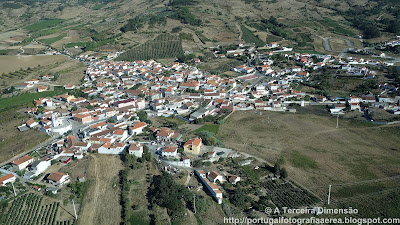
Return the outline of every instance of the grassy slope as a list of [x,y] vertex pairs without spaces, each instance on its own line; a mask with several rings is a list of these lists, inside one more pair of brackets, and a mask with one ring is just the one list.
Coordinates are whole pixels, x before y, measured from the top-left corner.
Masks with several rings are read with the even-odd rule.
[[[288,167],[290,177],[309,188],[325,199],[326,187],[330,184],[347,183],[396,176],[400,171],[400,154],[398,144],[398,137],[400,133],[400,126],[374,126],[361,122],[355,122],[351,120],[341,120],[339,129],[335,129],[336,119],[330,116],[306,114],[294,114],[265,112],[261,115],[253,112],[235,112],[225,124],[220,127],[218,135],[223,141],[226,146],[255,155],[273,163],[282,156],[286,160],[285,167]],[[378,191],[391,189],[399,184],[395,181],[379,183],[379,188],[373,186],[361,187],[357,184],[343,186],[344,190],[337,185],[334,190],[335,199],[342,201],[344,197],[357,197],[357,190],[364,190],[364,194],[369,195]],[[354,191],[348,196],[343,195],[343,191],[350,191],[352,187]]]

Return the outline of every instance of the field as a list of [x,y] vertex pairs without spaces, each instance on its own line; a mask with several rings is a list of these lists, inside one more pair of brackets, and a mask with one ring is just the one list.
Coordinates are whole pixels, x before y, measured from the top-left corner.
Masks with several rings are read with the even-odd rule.
[[89,166],[87,172],[87,179],[93,181],[83,201],[79,215],[78,224],[86,225],[87,224],[109,225],[114,224],[120,224],[121,220],[120,191],[118,172],[123,168],[122,163],[119,156],[102,155],[92,154],[90,157]]
[[55,63],[66,59],[66,57],[61,55],[36,55],[34,56],[0,56],[0,74],[5,73],[12,72],[20,69],[21,68],[25,69],[29,67],[36,67],[39,65],[43,66],[53,64]]
[[245,42],[250,43],[255,43],[256,46],[264,46],[265,44],[264,42],[254,35],[252,31],[251,31],[246,27],[243,25],[241,25],[240,28],[242,32],[242,38]]
[[[50,137],[45,134],[46,133],[36,130],[30,130],[23,132],[18,131],[17,126],[22,124],[29,119],[28,116],[21,112],[17,112],[15,109],[11,109],[0,113],[0,162],[4,162],[30,149],[43,142]],[[0,103],[0,107],[4,105]]]
[[212,133],[217,134],[220,127],[220,125],[214,124],[207,124],[195,130],[195,134],[196,133],[204,131],[207,131]]
[[[58,212],[62,210],[60,207],[60,202],[55,202],[45,197],[32,193],[28,193],[17,197],[13,200],[11,205],[6,214],[2,215],[2,219],[5,225],[22,224],[35,224],[39,225],[56,224],[64,224],[64,221],[58,221],[59,217],[59,213]],[[65,221],[69,224],[73,224],[69,221]]]
[[128,61],[141,60],[153,59],[166,58],[170,58],[179,57],[183,55],[182,44],[179,36],[175,36],[166,34],[161,34],[156,38],[130,50],[120,55],[116,60],[124,60]]
[[330,43],[330,44],[332,48],[332,50],[337,51],[342,51],[344,49],[350,48],[346,43],[344,40],[335,38],[331,38],[329,39]]
[[150,215],[154,212],[160,220],[169,221],[168,214],[167,216],[166,210],[155,211],[151,211],[148,209],[149,205],[149,201],[146,197],[151,180],[152,176],[160,174],[155,164],[150,162],[145,162],[142,167],[134,170],[130,170],[128,177],[128,180],[131,180],[130,189],[128,197],[130,202],[133,206],[129,208],[127,214],[130,215],[128,221],[129,219],[130,224],[150,224]]
[[35,23],[24,27],[26,29],[30,31],[37,31],[48,28],[55,26],[63,22],[65,20],[59,19],[49,19],[45,20],[41,20]]
[[[370,180],[376,183],[376,179],[387,178],[394,181],[390,183],[386,182],[380,186],[386,190],[398,186],[398,180],[390,178],[399,174],[400,168],[398,137],[400,133],[400,125],[391,125],[380,126],[374,125],[364,122],[359,122],[349,119],[340,119],[338,129],[336,129],[336,118],[329,115],[322,110],[314,113],[308,106],[303,110],[311,112],[294,114],[271,112],[235,112],[220,128],[217,136],[228,147],[251,154],[273,163],[282,157],[286,160],[284,166],[288,169],[289,177],[303,185],[324,199],[326,195],[326,191],[329,184],[333,185],[335,192],[340,193],[341,186],[350,192],[350,188],[358,188],[358,184],[352,182]],[[358,197],[357,192],[353,190],[351,197]],[[375,189],[370,189],[367,194],[376,193]],[[341,195],[337,195],[335,200],[342,201]]]
[[[6,98],[0,98],[0,112],[1,112],[18,107],[28,105],[28,104],[33,102],[34,99],[37,99],[45,97],[49,97],[57,95],[64,93],[64,89],[59,87],[58,87],[53,91],[48,91],[37,93],[26,93]],[[32,104],[29,105],[33,106]]]
[[51,44],[62,39],[63,38],[67,36],[67,34],[63,33],[55,37],[44,39],[40,39],[39,41],[46,44]]
[[68,60],[47,71],[46,72],[50,74],[54,74],[58,73],[59,74],[59,78],[55,81],[55,84],[60,85],[70,84],[71,85],[79,85],[82,83],[81,81],[84,76],[84,71],[86,70],[86,66],[81,62],[80,62],[73,60]]

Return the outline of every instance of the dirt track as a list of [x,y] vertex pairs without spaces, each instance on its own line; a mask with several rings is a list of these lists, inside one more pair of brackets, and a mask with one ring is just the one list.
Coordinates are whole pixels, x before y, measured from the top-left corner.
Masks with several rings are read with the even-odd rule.
[[121,161],[118,156],[91,154],[90,162],[87,174],[87,179],[92,183],[84,200],[79,215],[78,224],[86,225],[89,224],[103,225],[120,224],[121,216],[121,209],[119,201],[120,197],[120,188],[118,184],[118,173],[123,167]]

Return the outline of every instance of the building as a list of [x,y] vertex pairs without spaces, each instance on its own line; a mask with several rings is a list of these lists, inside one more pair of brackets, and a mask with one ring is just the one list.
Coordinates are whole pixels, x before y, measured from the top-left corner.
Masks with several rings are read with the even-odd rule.
[[84,124],[92,122],[92,119],[91,115],[87,114],[77,114],[75,115],[74,116],[74,120],[80,123]]
[[47,168],[51,166],[51,161],[49,160],[38,160],[34,162],[33,162],[31,166],[32,171],[34,176],[37,176],[44,172]]
[[18,170],[22,170],[26,168],[29,164],[30,164],[35,160],[30,156],[26,155],[18,159],[11,162],[13,166],[17,168]]
[[222,197],[223,199],[222,193],[215,184],[209,181],[206,177],[204,171],[200,170],[195,170],[195,172],[196,174],[203,184],[209,190],[211,194],[218,203],[218,204],[222,204]]
[[161,153],[163,157],[176,157],[177,155],[177,147],[175,146],[167,146],[163,148]]
[[32,128],[38,125],[38,123],[32,119],[31,119],[27,121],[26,124],[29,128]]
[[147,125],[145,122],[139,122],[135,124],[131,127],[130,128],[130,133],[136,135],[137,135],[142,133],[144,128],[148,126]]
[[58,187],[61,187],[66,184],[70,182],[70,178],[67,174],[59,172],[52,172],[47,178],[50,184],[52,184]]
[[202,145],[202,140],[197,138],[195,138],[188,140],[184,145],[184,152],[190,153],[198,155],[200,153]]
[[129,148],[128,151],[130,155],[134,155],[139,158],[141,158],[143,154],[143,146],[141,144],[137,143],[132,143]]
[[239,176],[234,175],[229,178],[229,182],[235,185],[235,184],[241,180]]
[[212,171],[208,173],[207,176],[207,177],[211,182],[216,183],[216,181],[219,181],[221,184],[223,180],[223,176],[219,174],[219,173],[215,171]]
[[0,177],[0,186],[4,186],[8,183],[14,183],[16,179],[16,177],[11,173],[9,174],[8,174],[4,176]]
[[102,145],[102,146],[98,148],[98,153],[103,154],[123,154],[124,149],[125,151],[126,144],[124,143],[116,143],[112,144],[109,142],[107,142]]

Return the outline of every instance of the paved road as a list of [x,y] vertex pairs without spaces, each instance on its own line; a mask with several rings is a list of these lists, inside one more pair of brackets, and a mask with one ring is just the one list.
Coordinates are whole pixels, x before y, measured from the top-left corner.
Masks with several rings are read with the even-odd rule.
[[[62,136],[60,139],[60,136],[55,136],[57,137],[52,137],[51,139],[36,146],[29,150],[19,154],[13,157],[12,159],[8,160],[5,162],[0,163],[0,167],[1,167],[22,156],[34,151],[36,151],[53,143],[59,140],[61,140],[65,138],[65,136]],[[73,129],[72,130],[72,134],[77,137],[77,135],[80,129],[91,125],[99,122],[106,121],[106,119],[102,119],[102,120],[95,121],[87,124],[80,124],[74,121],[70,121],[72,122]],[[43,131],[39,131],[37,132],[41,132]]]

